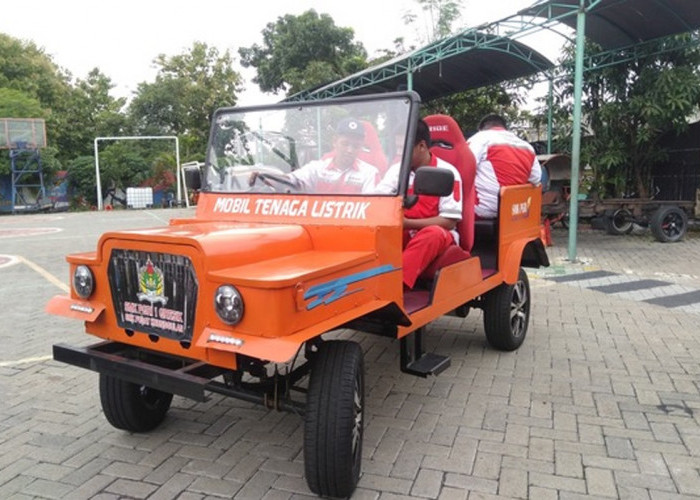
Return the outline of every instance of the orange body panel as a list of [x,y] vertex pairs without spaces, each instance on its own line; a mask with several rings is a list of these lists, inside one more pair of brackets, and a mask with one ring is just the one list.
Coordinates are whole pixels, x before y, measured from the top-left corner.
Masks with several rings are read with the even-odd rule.
[[[74,294],[53,298],[46,307],[48,312],[85,321],[86,331],[99,337],[195,359],[215,365],[236,369],[236,353],[274,362],[285,362],[292,358],[305,341],[390,304],[404,306],[401,270],[402,201],[400,197],[358,197],[237,195],[201,193],[195,219],[176,219],[167,227],[107,233],[99,240],[97,251],[68,256],[72,275],[77,264],[90,266],[97,286],[89,299],[83,301]],[[109,283],[110,256],[115,251],[138,252],[142,255],[173,254],[190,262],[198,289],[191,339],[186,342],[166,336],[150,335],[121,327]],[[505,282],[515,282],[524,246],[539,235],[539,189],[531,186],[504,187],[501,200],[499,260],[497,273],[482,280],[480,259],[475,257],[441,269],[434,284],[430,304],[409,316],[411,325],[398,327],[399,338]],[[214,294],[221,284],[234,285],[242,295],[246,309],[242,321],[233,327],[222,322],[214,311]],[[161,304],[146,304],[134,299],[123,303],[124,317],[147,324],[162,324],[176,329],[181,326]]]
[[541,186],[519,185],[503,187],[500,194],[499,205],[499,259],[498,268],[503,274],[503,281],[509,284],[516,283],[520,265],[520,258],[524,248],[529,242],[539,238],[540,234],[541,194]]

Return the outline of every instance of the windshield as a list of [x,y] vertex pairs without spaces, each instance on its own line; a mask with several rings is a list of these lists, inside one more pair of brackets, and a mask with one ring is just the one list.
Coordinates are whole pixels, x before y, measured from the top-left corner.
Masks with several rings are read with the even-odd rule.
[[250,109],[221,109],[215,114],[208,152],[204,190],[231,193],[290,193],[354,195],[379,194],[375,186],[384,179],[382,194],[396,194],[398,190],[398,175],[392,176],[388,186],[384,178],[390,166],[401,163],[411,115],[416,101],[411,95],[403,93],[363,99],[324,101]]

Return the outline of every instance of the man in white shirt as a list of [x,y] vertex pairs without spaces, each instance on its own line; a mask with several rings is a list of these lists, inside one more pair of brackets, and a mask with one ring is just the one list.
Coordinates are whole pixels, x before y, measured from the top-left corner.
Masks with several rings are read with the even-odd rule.
[[[364,128],[362,122],[353,118],[344,118],[336,126],[333,141],[333,151],[321,159],[312,161],[298,169],[287,174],[283,177],[302,192],[314,194],[338,194],[343,195],[368,193],[373,192],[379,176],[377,168],[359,159],[358,155],[364,145]],[[260,175],[254,172],[251,177],[250,184],[254,184],[256,176]]]

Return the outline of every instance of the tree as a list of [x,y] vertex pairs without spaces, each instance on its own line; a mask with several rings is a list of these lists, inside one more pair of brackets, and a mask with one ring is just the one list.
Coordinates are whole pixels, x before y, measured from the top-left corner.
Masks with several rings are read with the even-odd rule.
[[50,109],[57,105],[65,96],[69,88],[70,75],[53,63],[52,59],[47,55],[32,42],[21,41],[4,34],[0,33],[0,88],[7,88],[21,91],[28,96],[37,99],[45,109]]
[[129,107],[129,115],[138,133],[149,135],[178,135],[184,150],[184,158],[201,159],[204,155],[211,119],[215,110],[219,107],[236,105],[236,94],[240,89],[241,77],[232,67],[233,62],[228,50],[222,54],[215,48],[211,48],[201,42],[195,42],[190,50],[182,54],[170,57],[160,54],[154,62],[159,69],[154,83],[139,83],[136,95]]
[[240,48],[241,63],[245,67],[254,67],[257,73],[253,80],[263,92],[276,92],[282,90],[290,95],[351,74],[367,66],[367,53],[361,43],[354,41],[354,31],[350,28],[337,27],[331,17],[326,14],[318,14],[312,9],[298,16],[288,14],[267,25],[263,32],[263,44]]
[[57,128],[56,133],[61,150],[61,157],[65,163],[76,157],[92,154],[95,137],[118,135],[124,133],[126,126],[126,117],[121,111],[127,101],[123,98],[115,99],[108,93],[114,86],[109,78],[94,67],[85,80],[78,79],[75,85],[71,89],[66,99],[56,111],[52,125]]
[[[590,132],[582,143],[581,163],[593,165],[595,176],[595,189],[601,193],[616,196],[633,192],[643,198],[650,194],[651,168],[665,155],[659,146],[659,140],[667,133],[679,133],[687,128],[689,116],[698,109],[700,102],[700,47],[692,41],[691,34],[664,39],[638,48],[636,57],[618,64],[588,70],[584,74],[583,114]],[[559,117],[567,117],[558,123],[570,145],[567,132],[572,106],[573,85],[570,78],[558,81],[556,103]],[[573,68],[574,52],[570,46],[563,62],[566,67]],[[593,57],[601,50],[590,43],[585,52]],[[614,55],[622,58],[628,54],[622,52]]]
[[23,91],[9,88],[0,88],[0,118],[43,118],[46,114],[45,110],[41,108],[41,103],[35,98]]
[[[427,41],[428,43],[438,39],[444,38],[452,33],[453,24],[458,20],[461,15],[460,8],[460,3],[454,0],[416,0],[422,10],[428,14],[427,32]],[[416,21],[419,17],[408,14],[403,18],[410,24]]]

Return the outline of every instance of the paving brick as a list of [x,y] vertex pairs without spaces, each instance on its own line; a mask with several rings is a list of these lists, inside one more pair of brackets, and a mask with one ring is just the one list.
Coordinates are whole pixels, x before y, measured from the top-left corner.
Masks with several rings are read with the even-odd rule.
[[635,459],[634,449],[630,440],[627,439],[609,436],[605,438],[606,446],[609,456],[616,458],[629,459]]
[[470,492],[474,492],[496,494],[498,489],[498,483],[496,480],[477,478],[477,477],[461,474],[447,473],[444,480],[444,484],[448,486],[461,488]]
[[226,480],[198,477],[189,485],[188,490],[209,496],[226,497],[233,497],[241,488],[243,484],[233,481]]
[[570,477],[583,478],[584,476],[583,472],[582,459],[580,454],[561,451],[557,451],[555,454],[555,471],[557,476],[566,476]]
[[591,495],[614,498],[618,496],[618,492],[615,483],[614,477],[611,470],[592,467],[585,467],[585,477],[587,488],[587,493]]
[[440,494],[444,476],[443,472],[428,469],[424,469],[419,471],[418,475],[411,489],[410,494],[414,496],[426,498],[437,498]]
[[498,494],[505,497],[514,498],[528,498],[528,474],[525,470],[503,468],[498,483]]
[[534,486],[530,486],[529,491],[529,498],[535,499],[548,500],[558,500],[559,496],[557,490],[545,488]]
[[69,494],[72,489],[72,486],[55,481],[49,481],[41,479],[36,479],[22,488],[22,493],[25,494],[37,497],[53,499],[61,498]]
[[533,472],[529,476],[530,484],[536,486],[552,489],[581,493],[586,493],[586,485],[584,479],[579,479],[541,473]]
[[370,473],[365,473],[360,479],[358,486],[368,489],[386,491],[386,492],[402,494],[408,494],[412,486],[412,481],[402,479],[378,476]]
[[500,474],[502,465],[501,462],[502,457],[498,454],[479,452],[476,457],[473,469],[473,475],[478,477],[492,479],[498,479]]
[[99,492],[103,491],[110,484],[115,481],[115,478],[98,474],[90,476],[86,481],[79,484],[77,488],[72,490],[69,495],[71,500],[89,500],[95,498]]

